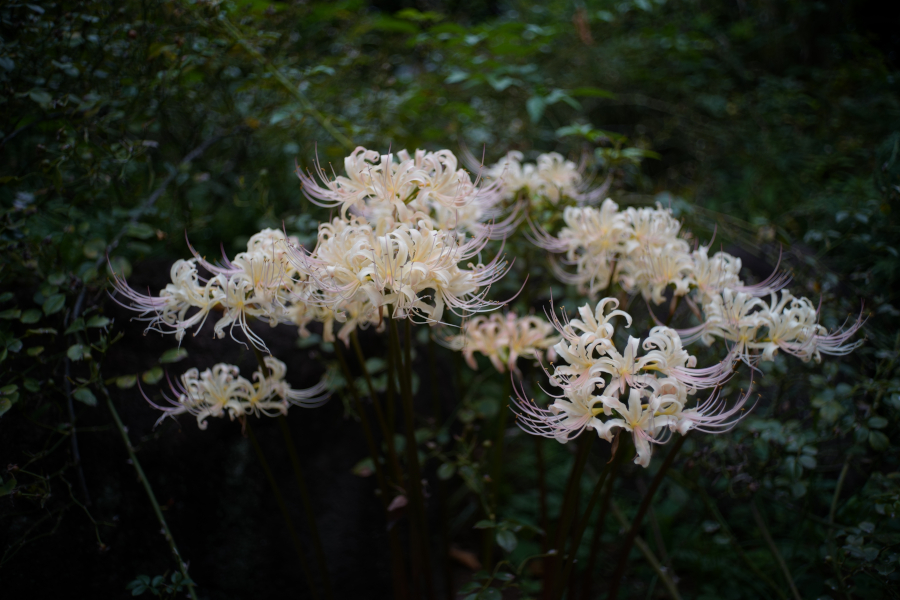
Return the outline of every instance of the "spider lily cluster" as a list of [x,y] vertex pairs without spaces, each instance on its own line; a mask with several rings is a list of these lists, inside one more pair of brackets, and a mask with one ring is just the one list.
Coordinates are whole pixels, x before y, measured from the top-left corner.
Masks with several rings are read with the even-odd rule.
[[[550,385],[559,390],[549,408],[543,408],[525,397],[523,389],[517,390],[518,421],[521,427],[530,433],[556,439],[564,443],[586,431],[592,431],[609,442],[620,429],[632,434],[637,452],[635,463],[646,467],[650,461],[653,444],[665,442],[672,433],[684,434],[693,429],[714,433],[730,430],[740,418],[749,393],[745,394],[730,409],[718,393],[718,387],[731,376],[733,363],[730,359],[708,368],[696,368],[696,358],[685,351],[677,331],[665,326],[654,327],[644,341],[630,336],[622,351],[615,347],[613,318],[623,319],[626,328],[632,325],[632,316],[618,308],[618,300],[605,297],[592,311],[589,304],[579,308],[579,319],[551,318],[562,339],[552,349],[566,363],[553,366],[549,373]],[[705,401],[691,406],[690,397],[706,388],[717,388]]]
[[473,369],[478,369],[474,354],[478,352],[487,357],[497,371],[504,373],[507,367],[512,371],[518,373],[517,361],[519,357],[532,358],[540,361],[546,351],[551,360],[556,357],[552,348],[560,340],[552,324],[534,315],[520,317],[513,313],[509,313],[504,316],[495,313],[489,316],[478,316],[468,321],[463,325],[461,334],[446,339],[446,345],[452,349],[461,351],[468,365]]
[[791,277],[777,272],[757,285],[746,285],[740,278],[741,260],[725,252],[717,252],[710,257],[710,246],[700,246],[692,250],[689,241],[668,208],[631,208],[621,211],[616,203],[607,198],[600,207],[569,207],[564,210],[565,225],[556,237],[533,225],[535,243],[548,251],[564,254],[566,263],[575,267],[574,274],[555,264],[555,274],[562,282],[577,285],[581,292],[594,296],[615,281],[628,293],[642,295],[644,299],[657,305],[664,302],[666,292],[671,286],[674,298],[684,298],[703,323],[696,327],[677,331],[685,344],[699,339],[710,345],[718,337],[731,345],[734,356],[750,364],[762,360],[773,360],[778,349],[805,360],[821,360],[821,354],[842,355],[851,352],[863,342],[850,342],[864,321],[859,318],[831,332],[818,323],[818,312],[807,298],[794,296],[784,289]]
[[[535,203],[544,200],[555,206],[565,198],[581,203],[597,202],[606,192],[608,184],[590,190],[590,177],[585,177],[583,164],[579,165],[554,152],[539,155],[534,163],[523,163],[523,153],[516,151],[511,151],[501,160],[486,170],[485,177],[500,184],[504,199],[512,200],[523,195]],[[475,161],[470,158],[469,162]]]
[[164,419],[186,413],[195,416],[200,429],[206,429],[208,417],[228,417],[232,420],[248,415],[267,416],[286,415],[290,406],[316,407],[328,400],[325,381],[307,389],[294,389],[285,381],[286,365],[272,356],[264,357],[266,372],[261,368],[254,373],[251,380],[241,377],[239,368],[233,365],[221,363],[201,372],[195,367],[182,374],[177,383],[169,382],[174,397],[164,396],[167,405],[158,405],[145,396],[148,402],[163,412],[157,424]]

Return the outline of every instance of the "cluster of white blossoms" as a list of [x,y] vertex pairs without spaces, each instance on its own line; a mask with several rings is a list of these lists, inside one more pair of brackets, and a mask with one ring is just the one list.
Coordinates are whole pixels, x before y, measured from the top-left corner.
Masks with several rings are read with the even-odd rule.
[[[266,349],[262,340],[247,323],[254,318],[273,325],[294,323],[303,335],[308,335],[307,325],[314,320],[324,323],[324,340],[333,342],[335,323],[341,324],[337,336],[346,343],[353,329],[383,324],[385,306],[392,306],[391,318],[414,318],[431,324],[440,323],[446,310],[463,317],[497,308],[504,303],[485,299],[490,286],[505,275],[509,265],[499,257],[482,264],[479,254],[490,239],[507,234],[516,224],[514,214],[494,226],[501,189],[495,184],[483,186],[459,166],[451,151],[382,154],[359,147],[345,161],[346,175],[329,178],[317,164],[316,177],[298,171],[305,195],[319,205],[340,208],[340,216],[320,224],[316,247],[310,251],[278,230],[266,229],[251,238],[246,252],[215,266],[194,252],[194,259],[176,261],[171,270],[171,283],[156,296],[138,293],[117,277],[114,283],[124,305],[140,312],[139,318],[148,322],[147,329],[175,334],[180,341],[188,329],[199,331],[212,311],[223,311],[213,330],[218,338],[238,326],[255,348]],[[198,267],[205,269],[209,277],[200,276]]]
[[556,206],[562,198],[572,199],[580,203],[594,202],[600,199],[607,191],[609,181],[596,190],[589,190],[590,181],[584,175],[584,165],[579,166],[555,152],[538,155],[536,163],[523,163],[523,153],[511,150],[506,156],[486,171],[485,177],[500,185],[504,199],[511,200],[524,193],[534,202],[545,200]]
[[[618,300],[605,297],[592,311],[589,304],[579,308],[580,319],[553,318],[553,323],[563,338],[554,347],[554,352],[566,363],[553,366],[549,383],[561,391],[546,410],[526,398],[523,390],[517,391],[518,422],[524,430],[565,443],[585,431],[593,431],[609,442],[620,429],[632,434],[637,452],[635,463],[645,467],[649,464],[653,444],[666,442],[674,432],[683,435],[692,429],[715,433],[727,431],[741,418],[749,391],[730,408],[718,394],[718,389],[733,373],[733,362],[730,358],[712,367],[696,369],[696,358],[685,351],[677,331],[664,326],[654,327],[643,342],[631,336],[621,352],[613,344],[615,329],[611,321],[615,318],[624,319],[626,328],[631,326],[632,317],[618,308]],[[689,397],[706,388],[717,388],[708,399],[691,407]]]
[[447,346],[455,350],[461,351],[468,365],[473,369],[478,369],[474,354],[478,352],[489,358],[496,370],[503,373],[507,367],[514,372],[519,373],[517,362],[519,357],[531,358],[540,361],[546,352],[550,361],[556,357],[553,347],[560,339],[553,325],[534,315],[520,317],[511,312],[503,316],[496,313],[489,316],[479,316],[467,321],[463,326],[461,333],[446,340]]
[[228,416],[231,420],[248,415],[262,416],[286,415],[290,406],[316,407],[328,400],[325,381],[309,389],[293,389],[285,379],[286,369],[285,364],[272,356],[264,357],[266,372],[259,368],[252,376],[252,381],[240,376],[238,367],[223,362],[201,372],[193,368],[184,373],[176,384],[170,384],[175,398],[164,396],[169,406],[161,406],[154,403],[145,395],[145,399],[163,412],[157,424],[165,418],[187,413],[196,417],[200,429],[207,429],[207,418]]
[[[821,360],[821,354],[841,355],[853,351],[862,342],[849,342],[862,324],[861,318],[830,333],[818,323],[818,312],[807,298],[796,298],[783,288],[791,278],[777,272],[759,284],[748,286],[740,279],[741,260],[725,252],[709,253],[709,246],[692,247],[670,209],[661,208],[631,208],[621,211],[616,203],[607,198],[600,207],[570,207],[564,210],[565,227],[554,237],[534,226],[534,242],[544,249],[565,255],[564,262],[575,267],[573,274],[554,264],[555,274],[561,281],[578,286],[581,292],[594,296],[615,281],[628,293],[639,293],[648,301],[661,305],[670,286],[675,298],[685,297],[693,308],[700,307],[704,321],[699,327],[679,331],[685,344],[700,339],[709,345],[717,338],[727,340],[735,356],[749,363],[759,360],[772,360],[779,349],[805,360]],[[770,295],[770,303],[761,300]]]

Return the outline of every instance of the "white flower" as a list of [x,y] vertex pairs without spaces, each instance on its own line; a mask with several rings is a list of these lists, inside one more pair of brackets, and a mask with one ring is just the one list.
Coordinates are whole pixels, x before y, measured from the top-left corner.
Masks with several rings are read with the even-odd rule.
[[324,381],[309,389],[294,389],[284,380],[286,368],[283,362],[269,355],[264,360],[268,372],[255,371],[252,382],[240,376],[238,367],[223,363],[201,372],[193,368],[184,373],[177,384],[170,384],[176,398],[170,398],[164,394],[169,406],[159,406],[144,395],[149,403],[164,412],[156,424],[167,418],[186,413],[195,416],[200,429],[206,429],[208,417],[228,417],[233,420],[246,415],[271,416],[286,414],[290,406],[295,405],[309,408],[319,406],[328,400]]
[[505,317],[495,313],[489,316],[478,316],[464,323],[462,333],[445,341],[450,348],[462,351],[468,365],[473,369],[477,369],[474,353],[479,352],[489,358],[495,368],[503,374],[507,366],[513,371],[518,373],[517,361],[519,357],[533,358],[540,361],[544,352],[549,351],[551,359],[555,357],[552,347],[559,338],[555,333],[553,325],[535,316],[518,317],[515,313],[508,313]]

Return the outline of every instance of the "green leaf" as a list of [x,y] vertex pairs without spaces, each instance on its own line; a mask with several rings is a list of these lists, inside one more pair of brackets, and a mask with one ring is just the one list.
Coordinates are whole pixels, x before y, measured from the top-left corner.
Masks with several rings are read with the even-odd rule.
[[45,349],[43,346],[36,346],[28,348],[26,352],[28,356],[33,357],[40,355]]
[[491,520],[479,520],[472,528],[479,529],[488,529],[496,527],[496,523]]
[[31,324],[35,323],[39,321],[42,315],[41,310],[37,309],[29,309],[24,312],[20,317],[20,321],[25,324]]
[[185,349],[181,348],[174,348],[167,351],[160,357],[159,362],[164,364],[175,363],[180,361],[187,357],[188,353]]
[[67,353],[68,358],[73,361],[78,361],[83,359],[85,355],[85,348],[83,344],[74,344],[68,348]]
[[483,591],[477,596],[478,600],[502,600],[502,595],[500,591],[496,588],[488,588]]
[[816,468],[817,462],[815,458],[811,456],[805,454],[800,456],[799,461],[802,466],[806,468],[811,470]]
[[528,99],[526,103],[526,108],[532,123],[536,123],[540,121],[546,107],[546,103],[544,98],[539,96],[535,96]]
[[0,319],[4,319],[8,320],[15,319],[19,319],[22,313],[19,309],[14,308],[12,309],[8,309],[4,311],[0,312]]
[[594,87],[583,87],[579,88],[576,88],[569,91],[569,95],[573,96],[590,97],[614,98],[616,95],[612,92]]
[[879,416],[874,416],[868,419],[868,424],[869,428],[874,429],[882,429],[888,426],[888,421],[886,418]]
[[14,476],[10,476],[10,479],[0,485],[0,497],[8,495],[15,489],[17,483]]
[[4,303],[14,298],[14,294],[11,292],[5,292],[1,294],[0,295],[0,303]]
[[137,375],[124,375],[116,378],[116,386],[121,389],[129,389],[135,386],[137,382]]
[[437,474],[440,480],[448,480],[455,474],[456,468],[455,464],[449,463],[443,463],[438,469]]
[[516,536],[512,531],[506,530],[499,530],[496,535],[496,541],[506,552],[511,552],[516,548],[518,541]]
[[107,326],[112,321],[108,318],[100,315],[95,315],[88,320],[86,326],[89,328],[102,328]]
[[873,450],[881,452],[887,450],[890,446],[890,440],[885,434],[879,431],[870,431],[868,437],[868,442]]
[[9,411],[17,399],[17,395],[13,396],[7,397],[0,397],[0,416],[4,415],[5,413]]
[[143,382],[148,384],[153,385],[159,382],[162,378],[164,374],[163,369],[159,367],[155,367],[147,371],[142,374],[141,378]]
[[68,335],[74,333],[82,331],[85,329],[85,324],[83,318],[78,318],[64,331],[64,335]]
[[58,293],[52,295],[44,301],[42,308],[45,314],[49,316],[58,312],[64,307],[65,301],[65,295]]
[[8,396],[14,393],[18,390],[18,386],[15,384],[10,384],[0,388],[0,395]]
[[77,400],[89,406],[97,406],[97,400],[94,394],[87,388],[79,388],[73,392],[73,397]]
[[127,235],[140,239],[148,239],[155,236],[155,229],[152,227],[144,223],[130,223],[127,227]]

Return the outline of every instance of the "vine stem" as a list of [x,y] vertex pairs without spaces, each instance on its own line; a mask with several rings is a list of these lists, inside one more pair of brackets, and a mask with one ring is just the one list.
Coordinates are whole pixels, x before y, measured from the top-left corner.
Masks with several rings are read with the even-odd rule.
[[794,583],[789,570],[783,558],[778,550],[764,521],[756,506],[755,501],[751,500],[750,505],[751,511],[767,545],[775,558],[790,588],[793,595],[796,600],[802,600],[802,599]]
[[[335,343],[333,347],[359,418],[375,472],[381,499],[386,516],[389,503],[389,492],[378,454],[377,447],[368,418],[366,414],[347,363],[339,344]],[[400,541],[396,528],[389,525],[388,532],[392,565],[392,576],[395,596],[402,599],[409,598],[404,571]]]
[[608,596],[608,600],[616,600],[630,552],[644,517],[649,508],[650,504],[666,473],[673,463],[676,456],[687,438],[687,434],[678,438],[652,481],[639,507],[633,522],[624,542],[618,562],[612,576],[612,582]]
[[301,568],[306,579],[308,587],[314,598],[318,599],[320,597],[317,589],[303,548],[295,529],[286,503],[271,469],[263,453],[253,429],[249,421],[245,419],[244,426],[256,454],[262,467],[288,530],[289,535],[296,551]]
[[194,600],[198,600],[194,584],[188,574],[188,566],[183,560],[150,484],[145,474],[130,442],[130,438],[112,401],[106,386],[101,383],[100,387],[117,428],[122,438],[130,459],[150,501],[157,519],[161,526],[166,540],[177,561],[179,569],[186,583],[190,597]]

